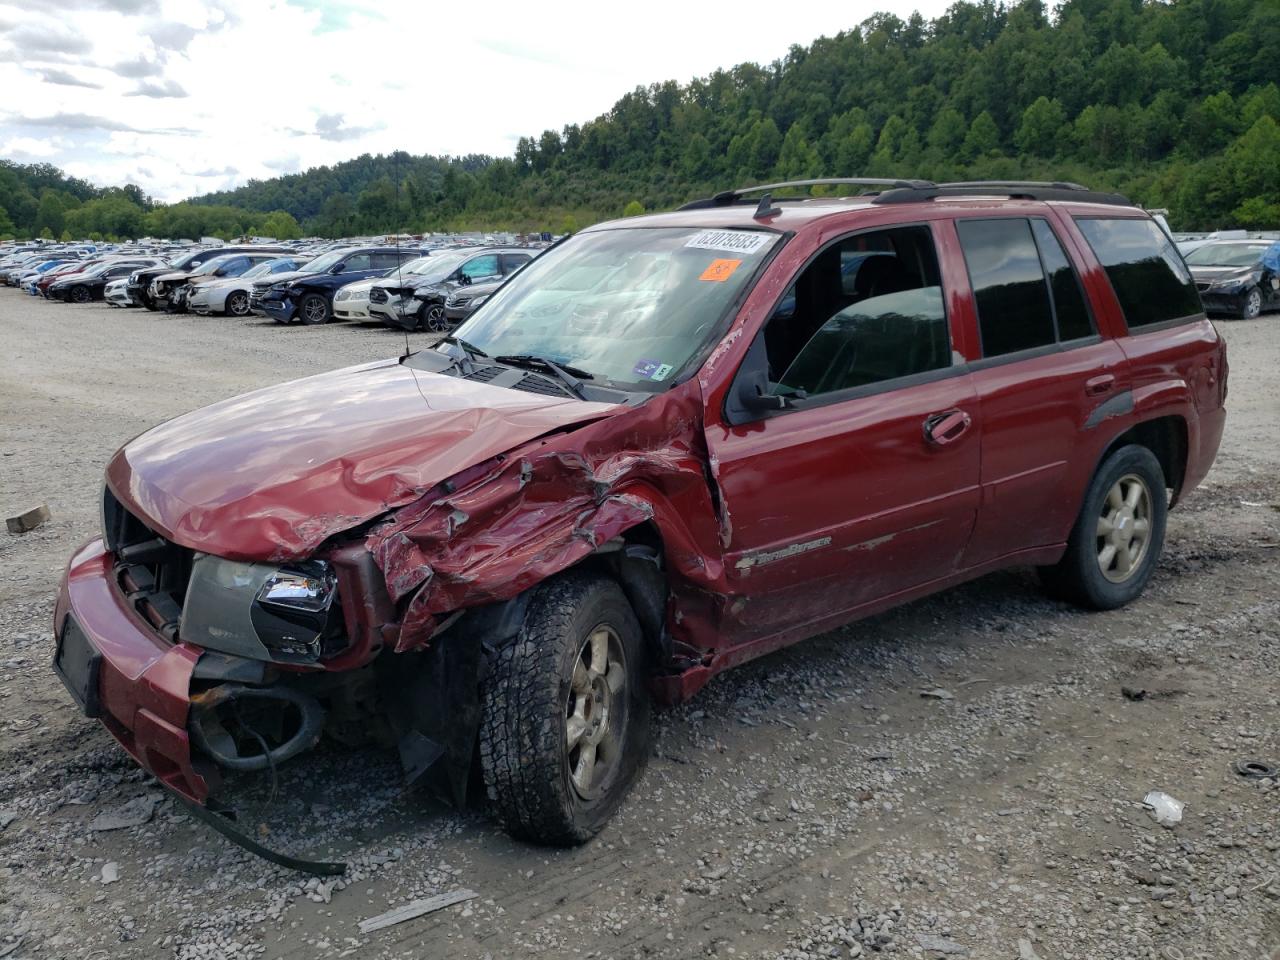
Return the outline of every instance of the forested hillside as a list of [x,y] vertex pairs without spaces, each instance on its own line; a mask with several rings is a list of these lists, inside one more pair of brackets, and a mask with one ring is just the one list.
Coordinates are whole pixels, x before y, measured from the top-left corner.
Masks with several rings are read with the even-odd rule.
[[693,196],[751,182],[818,176],[885,175],[939,179],[1064,178],[1126,193],[1148,206],[1169,208],[1175,228],[1280,225],[1280,0],[1070,0],[1052,11],[1036,0],[1008,7],[993,3],[958,3],[936,20],[880,14],[834,38],[822,38],[766,66],[745,63],[681,85],[672,80],[628,93],[603,117],[521,139],[509,158],[368,157],[242,187],[150,213],[156,233],[220,215],[257,223],[271,210],[287,211],[305,231],[325,234],[486,226],[561,230],[637,209],[667,208]]

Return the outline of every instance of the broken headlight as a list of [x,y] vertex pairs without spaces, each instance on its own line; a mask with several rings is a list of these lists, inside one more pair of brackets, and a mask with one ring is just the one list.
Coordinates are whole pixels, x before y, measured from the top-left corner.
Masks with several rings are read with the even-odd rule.
[[337,578],[327,561],[303,561],[282,566],[231,561],[200,554],[195,560],[183,610],[179,637],[205,648],[254,659],[286,663],[313,663],[342,649],[346,645],[337,598]]

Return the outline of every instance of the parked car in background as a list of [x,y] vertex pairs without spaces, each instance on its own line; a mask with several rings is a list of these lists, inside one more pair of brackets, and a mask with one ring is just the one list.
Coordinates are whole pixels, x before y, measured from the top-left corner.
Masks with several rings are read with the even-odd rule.
[[47,291],[50,286],[59,279],[75,273],[80,273],[103,261],[94,259],[89,259],[78,261],[69,261],[47,271],[42,275],[27,282],[26,289],[29,294],[40,296],[47,296]]
[[250,314],[249,296],[253,285],[257,280],[295,271],[305,262],[297,256],[272,256],[272,258],[258,263],[238,276],[211,279],[194,287],[188,300],[188,309],[200,315],[221,314],[242,317]]
[[1185,260],[1194,278],[1206,311],[1212,315],[1223,315],[1247,319],[1257,318],[1264,310],[1280,308],[1280,242],[1264,240],[1216,240],[1199,246],[1186,255]]
[[[294,276],[286,274],[270,283],[260,292],[260,299],[253,307],[280,323],[301,322],[307,324],[325,324],[333,317],[333,299],[338,289],[352,282],[383,274],[399,264],[417,258],[417,251],[398,247],[372,246],[339,250],[324,254],[307,264]],[[255,283],[256,292],[266,281]]]
[[445,317],[445,299],[459,287],[502,280],[532,260],[540,251],[521,248],[481,249],[471,250],[449,250],[431,254],[423,272],[399,279],[391,278],[373,286],[370,292],[370,315],[387,325],[407,330],[443,331],[449,326]]
[[455,326],[465,320],[495,292],[508,279],[505,277],[497,279],[460,286],[448,294],[444,302],[444,317],[449,326]]
[[136,306],[128,293],[128,275],[109,281],[104,289],[103,300],[111,306],[122,308]]
[[170,275],[162,275],[152,282],[153,289],[163,282],[168,292],[167,309],[172,312],[187,312],[189,298],[201,285],[225,279],[238,279],[252,267],[280,258],[277,252],[249,253],[232,253],[212,258],[180,278],[175,279]]
[[186,274],[199,267],[210,259],[232,253],[275,252],[277,256],[289,253],[285,248],[254,245],[242,245],[213,248],[199,248],[181,252],[159,267],[138,271],[130,276],[129,296],[149,310],[163,309],[164,302],[154,298],[166,296],[166,291],[162,289],[153,294],[151,287],[153,281],[162,275],[171,273]]
[[113,279],[128,278],[133,271],[152,266],[157,262],[156,258],[108,259],[81,273],[74,273],[58,279],[46,289],[46,296],[51,299],[58,299],[76,303],[85,303],[103,299],[106,284]]

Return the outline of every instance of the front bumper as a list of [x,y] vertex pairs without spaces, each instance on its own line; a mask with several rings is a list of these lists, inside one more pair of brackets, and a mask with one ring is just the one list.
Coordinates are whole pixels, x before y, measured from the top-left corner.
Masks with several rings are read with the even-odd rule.
[[394,299],[384,303],[370,303],[369,310],[370,319],[379,321],[388,326],[400,329],[411,330],[416,329],[419,323],[418,309],[421,305],[419,301],[411,297]]
[[286,295],[268,293],[256,304],[256,308],[263,314],[279,322],[291,322],[297,314],[297,305],[290,296]]
[[1218,315],[1225,315],[1238,316],[1244,312],[1247,287],[1230,292],[1210,290],[1201,291],[1200,296],[1206,313]]
[[370,303],[367,297],[354,297],[344,300],[335,300],[333,307],[333,313],[336,318],[346,320],[371,320]]
[[99,656],[95,688],[100,721],[132,757],[163,784],[193,803],[203,804],[218,781],[212,764],[193,757],[187,729],[192,672],[203,650],[187,643],[170,644],[158,636],[129,606],[114,581],[113,561],[99,538],[83,546],[71,559],[60,590],[54,617],[55,640],[63,636],[70,615]]

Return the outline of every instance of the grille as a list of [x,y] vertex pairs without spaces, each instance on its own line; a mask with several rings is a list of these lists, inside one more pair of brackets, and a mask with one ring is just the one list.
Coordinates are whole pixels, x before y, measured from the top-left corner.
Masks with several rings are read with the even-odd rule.
[[385,290],[379,287],[374,287],[370,290],[369,297],[370,303],[378,303],[380,304],[388,302],[388,296]]
[[469,295],[465,295],[451,294],[446,301],[446,306],[456,308],[466,305],[471,299]]
[[164,637],[171,641],[176,639],[184,598],[191,575],[194,552],[165,539],[128,511],[107,488],[103,495],[104,538],[108,549],[115,557],[115,584],[128,603]]

